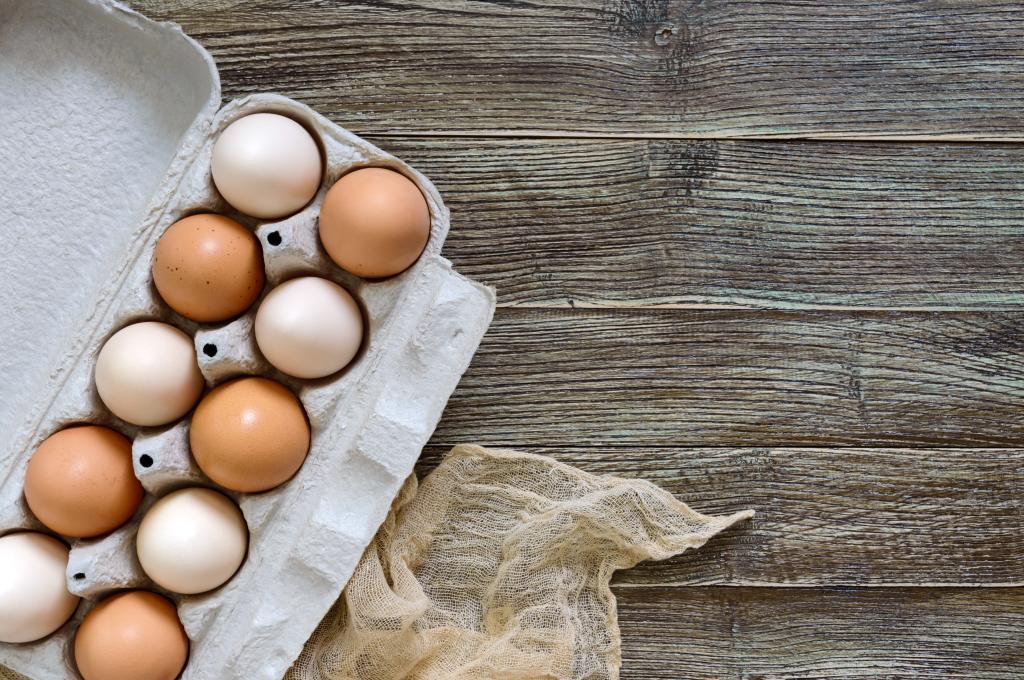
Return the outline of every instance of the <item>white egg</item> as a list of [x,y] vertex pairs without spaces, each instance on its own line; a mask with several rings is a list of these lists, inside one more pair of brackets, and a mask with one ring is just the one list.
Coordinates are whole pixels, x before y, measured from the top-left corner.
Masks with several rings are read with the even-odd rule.
[[59,541],[47,535],[31,532],[9,534],[0,539],[0,642],[19,643],[37,640],[55,632],[72,616],[80,600],[67,590],[65,573],[68,561],[68,549]]
[[125,327],[109,338],[99,353],[95,368],[95,383],[101,399],[110,411],[127,422],[142,426],[154,426],[169,423],[185,415],[197,401],[202,391],[204,383],[196,358],[193,340],[182,331],[168,324],[157,322],[142,322]]
[[276,219],[295,213],[312,199],[320,185],[322,174],[322,161],[318,146],[308,131],[291,118],[271,113],[255,113],[236,120],[222,132],[213,149],[211,167],[214,183],[223,197],[239,211],[261,219]]
[[363,333],[363,317],[358,303],[344,288],[328,280],[317,277],[305,277],[288,281],[271,291],[260,305],[255,321],[255,337],[260,350],[268,361],[284,373],[304,379],[320,378],[335,373],[351,362],[361,346]]
[[186,488],[169,494],[155,503],[143,518],[138,530],[136,548],[140,564],[147,575],[160,586],[178,594],[194,594],[209,591],[228,581],[244,561],[248,546],[248,529],[241,511],[233,501],[218,492],[203,488]]

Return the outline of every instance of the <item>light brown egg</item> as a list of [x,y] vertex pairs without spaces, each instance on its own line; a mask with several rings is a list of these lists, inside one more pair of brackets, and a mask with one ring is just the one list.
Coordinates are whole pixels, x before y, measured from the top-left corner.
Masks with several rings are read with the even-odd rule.
[[320,238],[331,259],[342,268],[361,277],[381,278],[398,274],[413,264],[425,248],[430,232],[430,214],[426,200],[416,185],[402,174],[383,168],[364,168],[350,172],[337,181],[327,193],[321,208],[319,223]]
[[69,537],[84,538],[105,534],[121,526],[135,513],[143,496],[143,488],[133,472],[131,442],[115,430],[92,425],[71,427],[57,432],[46,439],[34,453],[28,465],[24,489],[26,501],[37,518],[51,530]]
[[117,594],[102,601],[87,614],[77,632],[74,642],[74,655],[78,669],[84,680],[175,680],[184,668],[188,657],[189,641],[172,603],[162,596],[146,591],[131,591]]
[[261,247],[252,231],[230,218],[215,214],[198,214],[180,220],[167,229],[156,245],[152,266],[154,282],[160,295],[169,306],[185,317],[201,322],[218,322],[237,316],[251,306],[261,292],[265,279]]
[[226,488],[243,492],[259,492],[271,489],[290,479],[303,464],[310,445],[310,430],[302,404],[291,391],[273,380],[257,377],[249,377],[235,380],[219,386],[205,396],[193,414],[190,430],[191,451],[198,465],[210,479]]

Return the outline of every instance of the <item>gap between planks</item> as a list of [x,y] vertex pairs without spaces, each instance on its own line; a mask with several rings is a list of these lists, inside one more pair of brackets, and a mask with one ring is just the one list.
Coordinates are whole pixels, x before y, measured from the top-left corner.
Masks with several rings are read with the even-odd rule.
[[902,582],[894,581],[881,584],[848,583],[831,581],[827,583],[784,583],[765,581],[746,581],[742,583],[725,583],[705,584],[676,581],[648,582],[613,582],[610,585],[613,591],[670,588],[706,589],[711,588],[770,588],[776,590],[828,590],[833,589],[882,591],[886,590],[903,591],[910,589],[974,590],[987,589],[1011,589],[1024,588],[1024,581],[1001,583],[937,582]]
[[891,312],[950,313],[985,312],[1007,312],[1006,306],[867,306],[817,304],[782,301],[771,307],[751,300],[751,304],[742,304],[660,303],[645,304],[641,303],[590,303],[568,300],[563,304],[531,302],[502,304],[499,291],[498,307],[510,309],[514,308],[548,310],[591,310],[632,312],[647,310],[706,310],[772,312],[783,311],[836,311],[866,313]]
[[[952,135],[948,134],[926,135],[862,135],[821,133],[817,134],[732,135],[689,133],[632,133],[616,132],[603,134],[595,132],[574,132],[567,130],[546,131],[537,129],[467,131],[434,129],[427,131],[382,131],[364,130],[359,133],[363,137],[431,139],[435,138],[486,139],[556,140],[580,141],[632,140],[707,141],[794,142],[862,143],[923,144],[933,143],[990,144],[1013,146],[1024,144],[1024,137],[989,137],[981,135]],[[340,126],[344,121],[336,121]]]

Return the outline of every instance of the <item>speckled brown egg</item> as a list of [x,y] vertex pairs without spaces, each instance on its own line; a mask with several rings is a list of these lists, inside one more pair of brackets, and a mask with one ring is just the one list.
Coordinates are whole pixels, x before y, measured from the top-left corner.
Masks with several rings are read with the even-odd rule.
[[83,680],[175,680],[184,668],[188,657],[189,641],[173,604],[162,596],[146,591],[130,591],[116,594],[100,602],[86,615],[77,632],[74,642],[74,657]]
[[246,377],[220,385],[205,396],[193,414],[190,430],[191,451],[198,465],[210,479],[228,489],[244,492],[259,492],[271,489],[290,479],[302,465],[310,447],[310,430],[304,409],[296,396],[284,386],[272,380],[259,377]]
[[416,184],[400,173],[389,169],[372,167],[350,172],[337,181],[326,194],[319,217],[319,234],[326,251],[334,262],[347,271],[365,278],[384,278],[400,273],[416,261],[426,246],[430,231],[430,212],[426,201]]
[[218,214],[198,214],[180,220],[167,229],[156,245],[152,266],[154,282],[160,295],[169,306],[185,317],[201,322],[219,322],[235,317],[250,307],[259,295],[265,280],[261,247],[252,231],[234,220]]
[[121,526],[135,513],[143,496],[143,488],[133,472],[131,442],[118,432],[105,427],[87,425],[68,428],[51,435],[39,446],[28,464],[24,488],[25,498],[33,514],[51,530],[68,537],[85,538],[105,534]]

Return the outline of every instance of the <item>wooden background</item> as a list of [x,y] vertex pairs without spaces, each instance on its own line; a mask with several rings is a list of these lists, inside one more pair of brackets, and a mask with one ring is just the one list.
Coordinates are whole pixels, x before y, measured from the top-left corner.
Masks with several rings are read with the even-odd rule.
[[1024,678],[1024,68],[1024,3],[994,0],[477,0],[264,0],[200,2],[137,0],[131,4],[150,16],[178,22],[215,55],[226,99],[271,90],[296,98],[415,165],[436,181],[454,215],[446,253],[463,273],[499,287],[500,305],[494,323],[425,455],[426,468],[454,443],[472,441],[546,453],[592,471],[647,477],[712,514],[754,506],[759,516],[691,554],[617,575],[626,678]]

